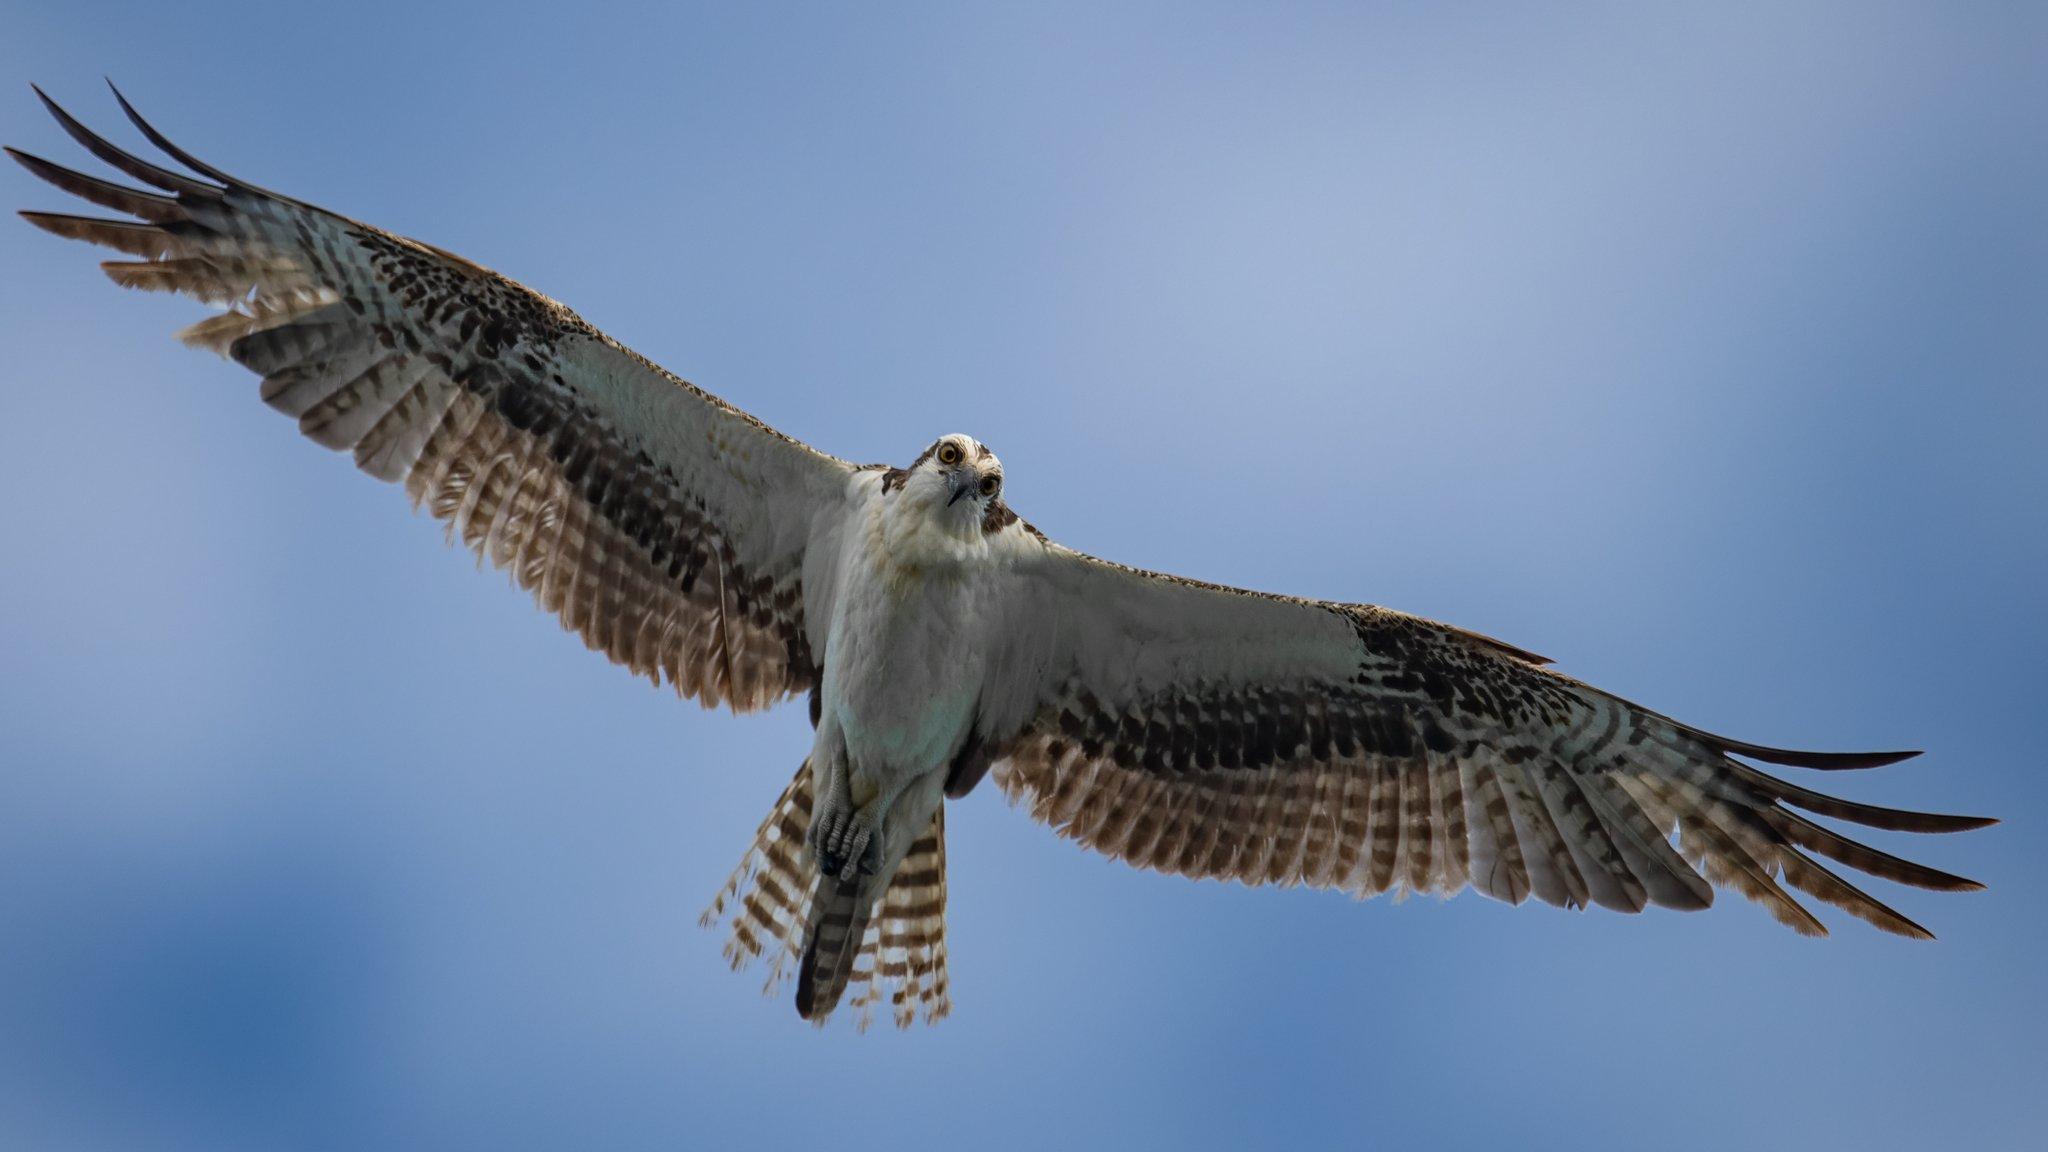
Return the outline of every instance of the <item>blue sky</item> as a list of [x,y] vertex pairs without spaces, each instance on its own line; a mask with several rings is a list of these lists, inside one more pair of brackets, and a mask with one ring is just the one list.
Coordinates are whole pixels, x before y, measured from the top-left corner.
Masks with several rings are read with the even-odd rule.
[[[1133,872],[1062,843],[984,788],[951,812],[953,1020],[912,1034],[812,1029],[725,966],[695,919],[809,744],[801,708],[746,720],[706,713],[607,667],[386,489],[295,436],[241,371],[169,341],[198,306],[113,290],[86,249],[6,223],[0,241],[0,813],[0,1146],[107,1149],[509,1148],[1098,1143],[1131,1146],[2035,1148],[2047,1119],[2042,699],[2048,687],[2048,229],[2048,18],[2026,5],[908,7],[765,15],[661,4],[598,13],[478,6],[59,5],[0,0],[0,141],[78,161],[26,90],[31,78],[124,141],[103,73],[185,146],[238,174],[461,252],[563,299],[618,338],[789,432],[851,459],[904,462],[942,431],[972,431],[1003,454],[1012,504],[1060,540],[1122,561],[1268,589],[1387,604],[1461,623],[1553,655],[1567,671],[1720,732],[1816,748],[1926,747],[1922,760],[1832,783],[1865,800],[2006,817],[1972,836],[1878,842],[1991,884],[1978,896],[1880,890],[1943,939],[1914,945],[1831,914],[1833,940],[1800,940],[1730,894],[1708,914],[1613,914],[1236,889]],[[62,206],[20,172],[0,177],[9,207]]]

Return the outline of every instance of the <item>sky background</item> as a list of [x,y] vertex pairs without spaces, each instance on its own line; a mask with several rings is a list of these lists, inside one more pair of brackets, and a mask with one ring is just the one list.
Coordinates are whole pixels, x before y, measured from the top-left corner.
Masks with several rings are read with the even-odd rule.
[[[1246,890],[1134,872],[1065,844],[983,788],[949,814],[955,1017],[928,1031],[811,1029],[694,923],[810,743],[802,707],[741,719],[707,713],[610,668],[389,490],[294,435],[242,371],[170,341],[199,305],[112,289],[87,248],[0,221],[0,1146],[49,1150],[1029,1146],[1050,1140],[1183,1150],[1228,1146],[2037,1148],[2048,1119],[2043,709],[2048,663],[2048,9],[2026,4],[1612,6],[851,6],[767,15],[732,7],[90,5],[0,0],[0,141],[91,169],[28,94],[32,78],[119,141],[136,142],[99,81],[110,74],[173,139],[239,175],[460,252],[546,291],[655,360],[834,454],[902,464],[941,432],[971,431],[1003,455],[1013,505],[1064,543],[1134,564],[1265,589],[1386,604],[1467,625],[1556,657],[1566,671],[1711,729],[1770,744],[1929,749],[1910,765],[1826,782],[1862,800],[2005,817],[1980,834],[1875,841],[1990,884],[1976,896],[1873,887],[1942,938],[1915,945],[1827,911],[1835,939],[1801,940],[1734,895],[1698,916]],[[7,207],[65,208],[65,198],[10,167],[0,181]]]

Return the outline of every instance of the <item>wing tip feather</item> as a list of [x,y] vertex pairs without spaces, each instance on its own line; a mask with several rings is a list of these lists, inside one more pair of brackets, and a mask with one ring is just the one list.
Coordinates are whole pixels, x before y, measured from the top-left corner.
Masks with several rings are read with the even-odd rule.
[[198,173],[231,186],[240,186],[242,183],[218,169],[198,159],[173,143],[145,119],[139,113],[109,77],[103,77],[125,116],[151,143],[171,157]]
[[1709,735],[1709,739],[1720,751],[1778,765],[1829,771],[1870,769],[1889,766],[1921,756],[1924,750],[1856,752],[1825,752],[1771,747]]
[[101,160],[135,179],[170,192],[209,198],[220,198],[224,189],[161,167],[125,152],[90,130],[45,93],[39,86],[31,83],[31,87],[48,112],[74,141]]

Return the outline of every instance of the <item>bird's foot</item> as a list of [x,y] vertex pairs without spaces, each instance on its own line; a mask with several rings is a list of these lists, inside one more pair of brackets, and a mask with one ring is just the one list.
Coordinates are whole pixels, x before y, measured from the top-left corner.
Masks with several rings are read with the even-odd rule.
[[808,829],[808,846],[818,862],[821,873],[834,876],[843,866],[843,858],[834,849],[840,841],[840,831],[850,813],[850,805],[828,794],[820,798]]
[[873,875],[879,868],[882,839],[879,821],[862,811],[828,805],[813,823],[813,846],[822,875],[850,881],[857,876]]

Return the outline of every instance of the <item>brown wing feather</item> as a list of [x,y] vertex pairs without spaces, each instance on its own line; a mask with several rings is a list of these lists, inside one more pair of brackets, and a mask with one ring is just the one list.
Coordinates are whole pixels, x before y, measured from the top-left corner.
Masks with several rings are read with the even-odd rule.
[[86,200],[140,216],[141,223],[25,211],[36,227],[141,258],[103,266],[123,286],[178,292],[230,307],[184,332],[187,342],[221,351],[261,376],[264,402],[298,420],[302,433],[382,479],[403,482],[414,502],[445,522],[450,536],[502,568],[589,646],[656,683],[665,681],[705,704],[751,710],[812,687],[817,670],[803,618],[802,560],[812,514],[843,494],[846,466],[803,447],[613,344],[566,309],[470,262],[241,182],[173,145],[120,101],[147,138],[212,183],[136,159],[100,138],[43,96],[64,130],[99,158],[170,196],[127,188],[9,149],[30,172]]
[[[1938,831],[1980,826],[1983,820],[1871,808],[1800,789],[1730,759],[1732,753],[1815,767],[1875,766],[1902,758],[1897,754],[1822,754],[1770,749],[1711,736],[1542,668],[1518,649],[1386,609],[1299,601],[1300,612],[1338,615],[1354,643],[1339,672],[1233,680],[1229,675],[1196,676],[1106,701],[1079,667],[1034,717],[1006,739],[987,742],[994,775],[1005,792],[1064,835],[1142,867],[1190,876],[1338,888],[1364,897],[1388,890],[1447,893],[1469,885],[1501,899],[1638,911],[1649,904],[1696,910],[1712,903],[1712,884],[1735,887],[1803,934],[1827,931],[1783,886],[1789,884],[1890,932],[1919,937],[1926,931],[1817,864],[1802,848],[1878,876],[1952,890],[1972,883],[1886,855],[1805,821],[1786,804],[1883,827]],[[1164,626],[1156,615],[1145,618],[1152,636]]]

